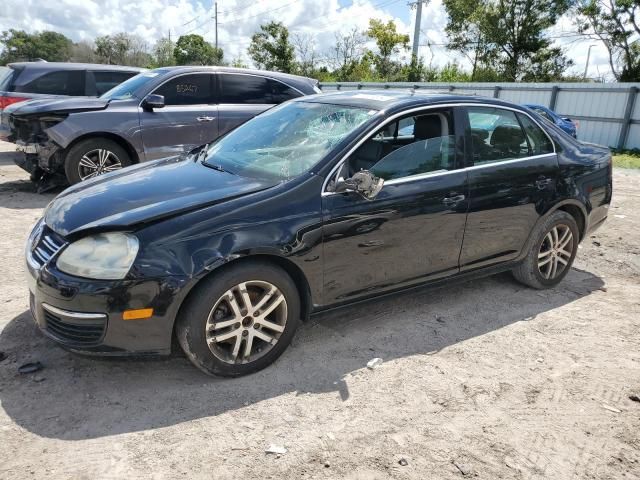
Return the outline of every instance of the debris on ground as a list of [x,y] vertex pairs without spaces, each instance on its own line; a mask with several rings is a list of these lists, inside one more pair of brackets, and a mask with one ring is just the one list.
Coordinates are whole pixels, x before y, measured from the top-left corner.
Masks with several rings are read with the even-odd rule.
[[0,351],[0,362],[4,361],[7,357],[6,353]]
[[402,466],[406,466],[408,465],[408,461],[404,458],[400,458],[398,462],[399,465]]
[[606,404],[602,404],[602,407],[605,408],[605,409],[615,413],[622,413],[621,410],[618,409],[614,407],[610,406]]
[[452,462],[454,466],[456,466],[463,476],[467,476],[471,474],[471,467],[467,464],[454,460],[453,462]]
[[283,446],[278,445],[274,444],[272,444],[266,449],[265,453],[269,454],[282,455],[286,453],[287,453],[287,449]]
[[39,375],[37,375],[33,377],[33,381],[39,383],[45,380],[47,378]]
[[18,369],[18,373],[25,374],[34,373],[43,369],[44,367],[41,362],[37,361],[38,362],[32,362],[21,365]]
[[592,244],[598,247],[602,246],[601,245],[601,243],[597,241],[593,241]]
[[616,214],[613,216],[616,218],[622,219],[626,218],[626,215]]
[[384,361],[380,358],[374,358],[367,363],[367,368],[371,369],[372,370],[380,366],[383,362]]
[[640,402],[640,395],[633,394],[628,396],[629,399],[635,402]]

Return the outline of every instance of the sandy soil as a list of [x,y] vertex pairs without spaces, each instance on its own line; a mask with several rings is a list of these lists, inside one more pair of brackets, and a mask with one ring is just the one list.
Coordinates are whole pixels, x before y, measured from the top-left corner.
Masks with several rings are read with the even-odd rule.
[[[595,236],[583,242],[573,271],[557,289],[541,292],[522,287],[507,274],[440,289],[409,294],[313,319],[301,328],[292,346],[275,365],[257,374],[234,380],[208,379],[179,355],[163,360],[130,361],[83,358],[60,349],[37,332],[28,313],[22,249],[29,229],[53,195],[35,195],[26,174],[13,165],[9,144],[0,146],[0,248],[4,275],[0,280],[0,350],[8,356],[0,364],[0,478],[204,478],[227,479],[250,478],[444,479],[470,477],[489,479],[603,479],[640,478],[640,404],[628,398],[640,392],[640,174],[632,171],[615,171],[615,199],[608,222]],[[16,370],[22,363],[39,359],[46,367],[38,374],[20,375]],[[264,453],[272,443],[288,450],[281,456]],[[369,371],[365,364],[375,356],[385,360],[379,368]]]

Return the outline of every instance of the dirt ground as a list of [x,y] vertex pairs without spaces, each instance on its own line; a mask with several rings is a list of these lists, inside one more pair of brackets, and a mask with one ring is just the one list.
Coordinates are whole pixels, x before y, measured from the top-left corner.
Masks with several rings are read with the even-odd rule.
[[[179,354],[167,359],[138,361],[89,359],[65,352],[38,333],[29,316],[23,262],[23,244],[29,230],[53,195],[35,194],[26,174],[13,165],[10,144],[0,144],[0,253],[5,274],[0,279],[0,350],[8,357],[0,363],[0,479],[49,478],[136,478],[419,479],[621,479],[640,478],[640,404],[628,398],[640,392],[640,173],[623,169],[614,173],[615,195],[608,223],[581,246],[574,268],[558,288],[540,293],[515,283],[508,274],[434,290],[420,291],[314,318],[300,329],[291,348],[270,368],[245,378],[231,380],[207,378]],[[21,364],[38,360],[46,367],[39,373],[23,376],[16,371]],[[375,370],[366,369],[366,362],[380,356],[385,362]],[[264,452],[272,443],[288,450],[280,456]]]

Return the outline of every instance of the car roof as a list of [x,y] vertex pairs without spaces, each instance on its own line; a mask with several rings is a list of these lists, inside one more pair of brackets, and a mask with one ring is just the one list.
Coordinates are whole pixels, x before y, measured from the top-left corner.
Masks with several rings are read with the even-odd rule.
[[454,94],[443,92],[422,92],[414,90],[363,90],[357,90],[325,93],[296,99],[296,101],[314,102],[349,106],[384,111],[390,111],[402,110],[413,106],[417,107],[443,103],[467,103],[490,104],[522,109],[519,105],[492,98],[474,95]]
[[35,68],[41,70],[83,70],[87,69],[94,70],[123,71],[134,71],[141,72],[147,70],[139,67],[115,65],[83,63],[59,62],[33,61],[35,62],[13,62],[6,65],[12,68]]
[[185,73],[192,72],[215,71],[219,72],[252,74],[271,77],[273,78],[292,79],[302,80],[300,79],[315,81],[314,79],[307,77],[279,72],[254,69],[217,66],[170,66],[166,67],[161,67],[156,70],[160,71],[185,72]]

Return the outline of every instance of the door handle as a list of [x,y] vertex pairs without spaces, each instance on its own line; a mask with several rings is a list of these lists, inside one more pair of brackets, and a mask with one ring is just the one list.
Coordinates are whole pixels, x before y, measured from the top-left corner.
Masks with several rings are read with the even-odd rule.
[[216,117],[206,116],[201,116],[196,118],[198,122],[209,122],[215,120]]
[[465,195],[459,195],[455,195],[447,197],[445,197],[442,201],[443,204],[448,206],[456,204],[466,199]]
[[538,179],[535,183],[537,188],[540,190],[544,190],[545,189],[550,185],[552,184],[553,180],[549,178],[541,176]]

